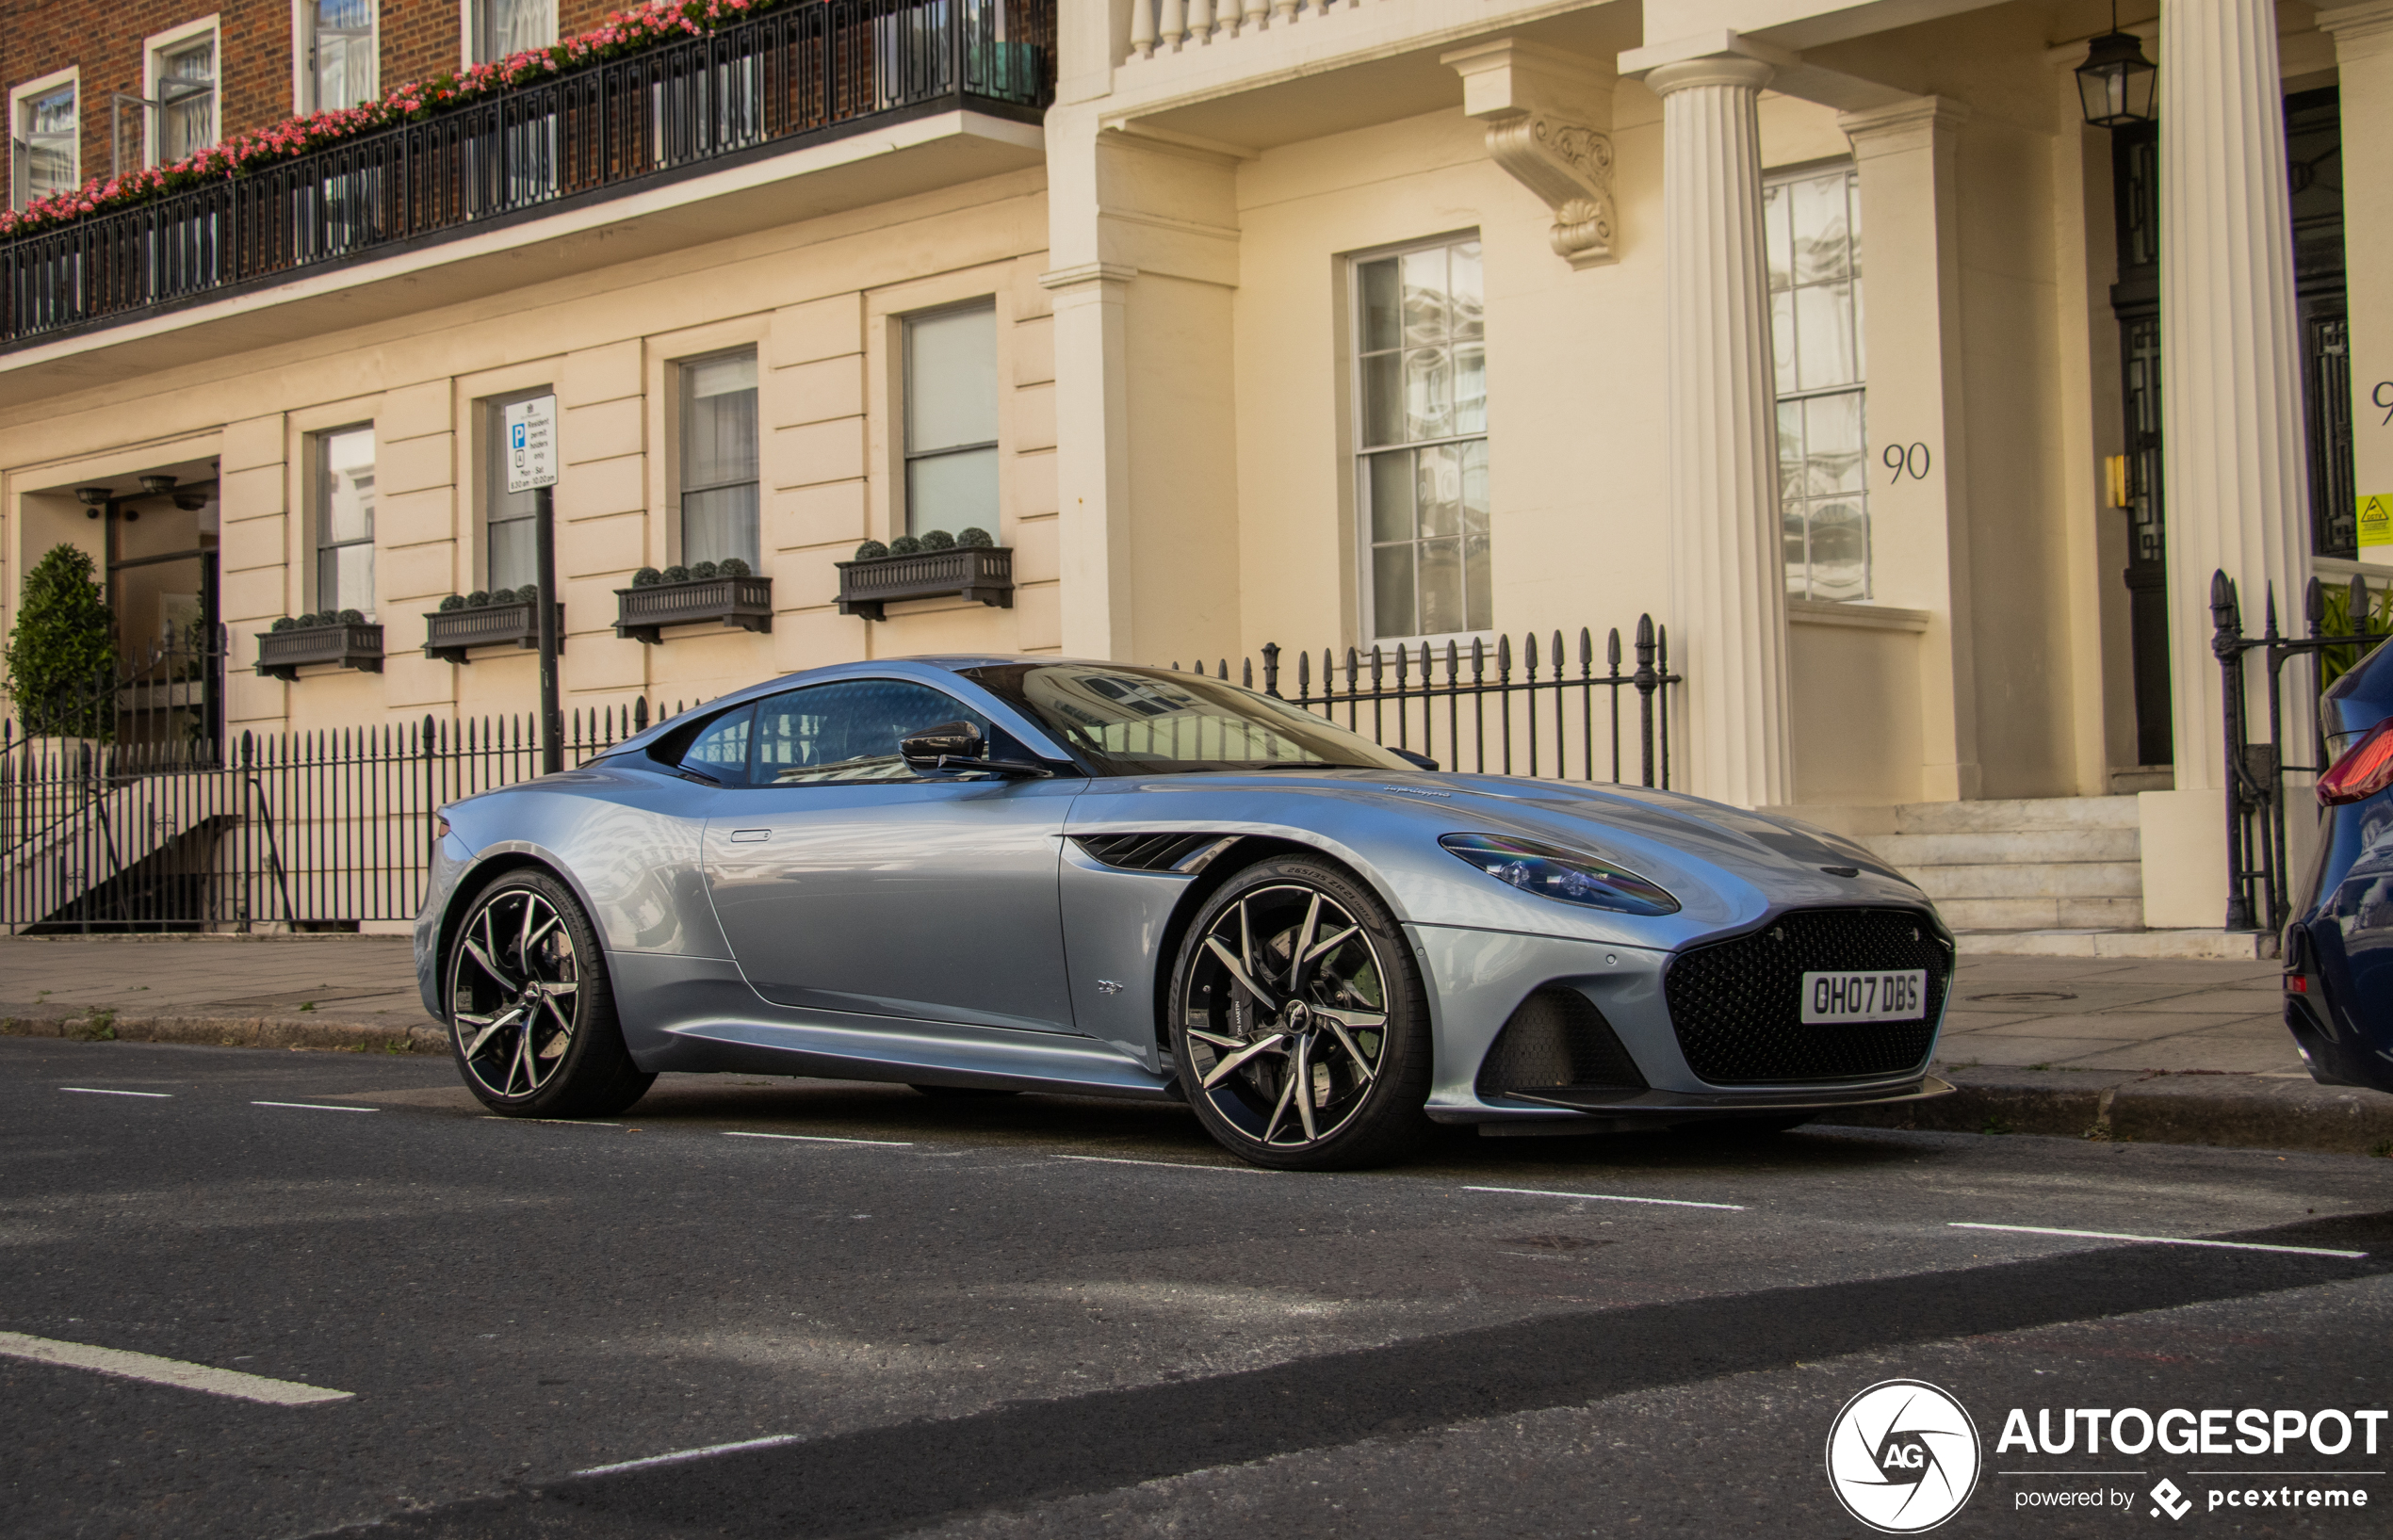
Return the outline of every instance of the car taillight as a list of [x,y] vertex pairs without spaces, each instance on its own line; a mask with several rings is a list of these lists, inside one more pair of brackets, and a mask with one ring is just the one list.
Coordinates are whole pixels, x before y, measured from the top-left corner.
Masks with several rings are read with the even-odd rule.
[[2336,762],[2317,785],[2317,795],[2322,804],[2335,805],[2363,801],[2393,786],[2393,717],[2377,724]]

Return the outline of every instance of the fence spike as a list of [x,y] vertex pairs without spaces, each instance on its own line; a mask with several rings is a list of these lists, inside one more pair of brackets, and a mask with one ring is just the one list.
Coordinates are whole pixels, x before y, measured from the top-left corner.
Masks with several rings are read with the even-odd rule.
[[1300,650],[1297,656],[1297,675],[1300,700],[1310,696],[1310,650]]
[[1511,666],[1511,646],[1508,635],[1501,635],[1498,640],[1497,656],[1498,680],[1500,684],[1508,678]]
[[1251,689],[1253,686],[1253,667],[1251,658],[1242,658],[1242,686]]
[[1266,642],[1261,649],[1264,662],[1265,692],[1275,697],[1279,696],[1278,678],[1280,646],[1275,642]]

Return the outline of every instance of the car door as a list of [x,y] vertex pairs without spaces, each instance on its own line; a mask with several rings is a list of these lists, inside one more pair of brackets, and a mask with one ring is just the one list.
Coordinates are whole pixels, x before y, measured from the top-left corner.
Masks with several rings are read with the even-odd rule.
[[705,864],[710,895],[733,952],[752,985],[765,999],[793,1007],[1050,1031],[1073,1031],[1058,900],[1061,835],[1079,780],[915,775],[898,754],[903,735],[952,721],[974,721],[999,754],[1009,742],[982,714],[929,685],[896,679],[853,679],[816,685],[758,701],[748,727],[746,774],[717,795],[705,832]]

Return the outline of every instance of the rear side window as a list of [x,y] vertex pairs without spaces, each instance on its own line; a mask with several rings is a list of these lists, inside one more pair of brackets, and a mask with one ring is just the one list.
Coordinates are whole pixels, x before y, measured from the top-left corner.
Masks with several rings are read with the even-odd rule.
[[726,786],[736,786],[744,784],[749,755],[754,706],[742,706],[707,724],[677,761],[678,767],[694,771]]
[[920,730],[958,721],[972,721],[985,737],[991,734],[989,720],[945,693],[923,685],[900,680],[850,680],[810,687],[768,699],[757,705],[750,785],[757,786],[917,780],[900,757],[900,739]]

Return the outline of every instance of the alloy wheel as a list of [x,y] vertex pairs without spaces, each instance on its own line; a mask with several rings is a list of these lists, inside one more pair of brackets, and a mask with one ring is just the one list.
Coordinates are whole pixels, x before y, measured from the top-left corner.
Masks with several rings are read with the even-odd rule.
[[1379,1077],[1386,1054],[1388,1023],[1387,974],[1371,935],[1342,902],[1310,883],[1288,882],[1258,886],[1217,913],[1201,937],[1180,1000],[1187,1058],[1182,1081],[1244,1137],[1273,1151],[1298,1151],[1320,1145],[1337,1135],[1360,1111]]
[[578,1025],[581,985],[580,969],[570,929],[553,902],[533,888],[508,887],[487,898],[466,923],[452,958],[449,997],[460,1054],[465,1067],[482,1088],[500,1098],[520,1099],[538,1093],[562,1067]]

